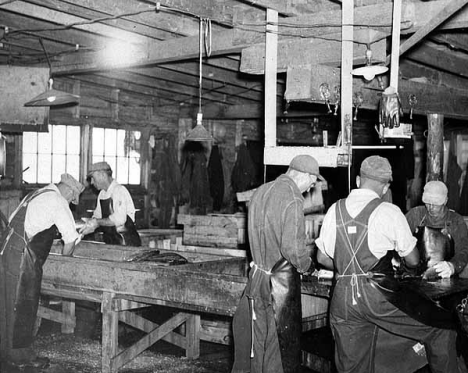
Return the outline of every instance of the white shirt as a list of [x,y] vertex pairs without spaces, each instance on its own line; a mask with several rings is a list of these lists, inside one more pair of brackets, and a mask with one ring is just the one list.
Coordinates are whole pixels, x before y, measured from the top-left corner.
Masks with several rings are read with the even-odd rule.
[[100,200],[111,198],[112,200],[113,211],[109,217],[109,218],[115,225],[117,229],[124,226],[128,215],[135,223],[135,207],[131,196],[127,189],[113,180],[107,191],[101,190],[98,196],[97,202],[97,206],[93,214],[93,218],[102,219],[102,214]]
[[24,226],[27,237],[30,239],[38,233],[43,231],[49,228],[55,224],[62,237],[65,244],[73,242],[77,239],[79,235],[76,230],[75,221],[67,200],[63,197],[55,184],[51,184],[41,189],[49,189],[53,192],[46,192],[39,195],[29,202],[26,212]]
[[[387,202],[382,202],[371,214],[369,218],[368,229],[368,245],[372,254],[379,259],[386,255],[387,251],[396,250],[401,257],[408,255],[414,248],[417,240],[412,234],[406,219],[402,212],[397,206]],[[332,258],[334,257],[336,238],[336,217],[335,202],[328,210],[324,218],[320,234],[315,243],[320,250]],[[370,201],[378,197],[377,193],[368,189],[353,189],[346,200],[346,208],[351,217],[355,218],[364,208]]]

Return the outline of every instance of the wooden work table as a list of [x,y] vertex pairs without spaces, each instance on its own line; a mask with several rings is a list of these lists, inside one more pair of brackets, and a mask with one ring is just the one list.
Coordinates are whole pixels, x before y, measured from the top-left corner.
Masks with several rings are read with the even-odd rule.
[[[148,247],[128,247],[102,244],[83,241],[77,246],[73,258],[59,255],[60,247],[58,243],[54,244],[50,254],[44,266],[42,286],[42,294],[63,298],[61,312],[41,305],[38,316],[62,323],[62,333],[73,333],[75,325],[75,300],[86,300],[101,303],[102,321],[102,372],[109,373],[117,372],[121,367],[160,339],[174,344],[186,350],[186,357],[198,358],[200,339],[226,344],[230,343],[227,334],[231,326],[205,324],[200,315],[205,313],[224,316],[233,316],[247,281],[246,277],[248,266],[244,251],[238,250],[224,250],[209,248],[184,246],[167,243],[168,253],[177,251],[189,260],[187,264],[177,265],[162,265],[149,262],[132,262],[127,260],[139,252],[148,251]],[[159,326],[131,310],[156,305],[172,307],[178,312]],[[132,346],[121,351],[118,344],[118,321],[123,322],[148,333]],[[314,295],[328,297],[331,283],[310,279],[303,282],[303,296]],[[184,335],[173,331],[182,325],[185,331]],[[319,318],[314,316],[308,322],[317,323]],[[325,322],[323,313],[320,317],[320,323]],[[160,248],[160,253],[167,251]]]

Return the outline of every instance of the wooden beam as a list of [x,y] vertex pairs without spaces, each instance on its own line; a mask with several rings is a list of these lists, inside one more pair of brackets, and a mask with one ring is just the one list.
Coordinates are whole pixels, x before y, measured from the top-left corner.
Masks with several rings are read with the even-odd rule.
[[451,49],[445,45],[440,45],[430,42],[426,42],[423,44],[415,47],[415,49],[406,53],[403,60],[406,61],[413,61],[439,70],[438,73],[449,72],[458,76],[468,78],[468,54],[461,51]]
[[[83,22],[85,19],[50,9],[23,2],[13,2],[2,5],[2,9],[14,12],[45,21],[55,23],[61,25],[66,25]],[[146,44],[149,40],[147,37],[99,23],[93,23],[89,24],[78,24],[73,26],[73,28],[105,36],[114,39],[119,39],[127,43]]]
[[[399,48],[399,55],[403,54],[411,48],[418,43],[430,33],[454,14],[464,7],[468,2],[468,0],[452,0],[439,12],[438,12],[429,19],[424,26],[419,29],[408,39],[401,44]],[[389,57],[386,61],[389,62]]]
[[[83,53],[79,56],[65,56],[61,62],[53,65],[52,70],[54,75],[66,75],[100,70],[104,70],[128,67],[145,66],[196,58],[198,55],[198,36],[175,39],[163,42],[155,42],[150,45],[145,56],[137,56],[134,62],[102,61],[97,53]],[[258,33],[254,31],[245,31],[233,30],[218,33],[212,37],[212,55],[223,54],[228,54],[240,51],[249,45],[264,41],[264,35]]]
[[[333,66],[341,66],[341,49],[342,45],[341,40],[326,41],[315,39],[288,39],[279,42],[278,51],[278,72],[286,72],[289,66],[323,64]],[[263,63],[265,56],[264,45],[260,44],[244,49],[242,52],[240,71],[245,73],[256,74],[264,74]],[[372,45],[373,61],[375,62],[384,61],[386,54],[386,43],[384,39]],[[354,64],[365,64],[365,58],[366,46],[358,43],[353,50],[354,60]]]

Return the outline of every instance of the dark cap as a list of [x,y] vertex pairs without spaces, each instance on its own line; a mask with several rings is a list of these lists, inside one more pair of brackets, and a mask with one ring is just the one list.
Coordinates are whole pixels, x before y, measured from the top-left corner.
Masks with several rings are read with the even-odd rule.
[[104,171],[106,172],[111,171],[111,169],[110,165],[106,162],[102,161],[104,162],[98,162],[91,165],[88,171],[88,176],[89,176],[94,172],[100,171]]
[[317,161],[312,156],[308,155],[296,155],[291,161],[289,167],[292,169],[302,172],[317,176],[317,179],[324,180],[322,176],[320,175],[319,170],[319,165]]
[[83,185],[74,178],[69,174],[65,173],[61,175],[61,180],[60,182],[66,185],[72,190],[73,194],[73,198],[72,203],[77,205],[79,202],[79,197],[85,188]]
[[380,182],[387,183],[392,180],[392,169],[390,164],[387,158],[382,157],[378,156],[369,156],[362,162],[360,170],[360,177],[364,178],[376,180]]

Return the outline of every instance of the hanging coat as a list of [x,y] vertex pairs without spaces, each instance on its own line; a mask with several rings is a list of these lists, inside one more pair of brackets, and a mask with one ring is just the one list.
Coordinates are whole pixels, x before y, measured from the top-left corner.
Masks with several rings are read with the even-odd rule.
[[256,185],[256,170],[247,145],[243,143],[239,147],[236,160],[231,176],[231,182],[232,188],[235,193],[245,191],[254,188]]
[[213,145],[208,166],[208,174],[210,186],[210,193],[213,200],[213,210],[217,211],[221,210],[222,205],[224,196],[224,177],[222,161],[222,155],[218,146],[219,145]]

